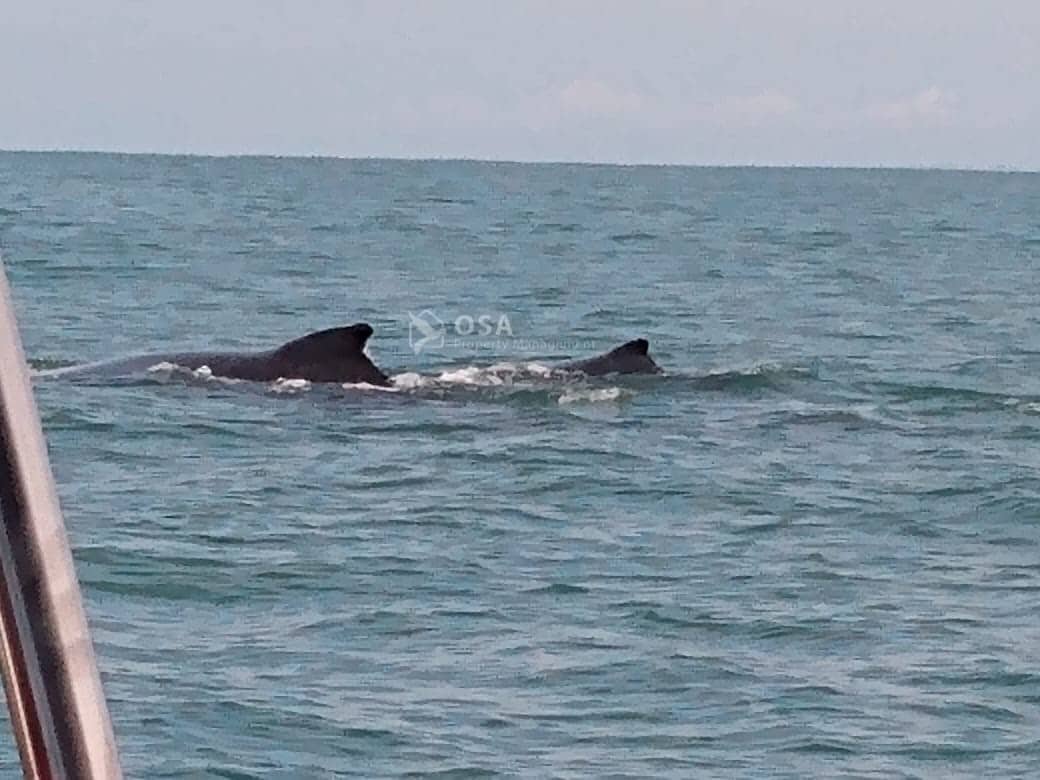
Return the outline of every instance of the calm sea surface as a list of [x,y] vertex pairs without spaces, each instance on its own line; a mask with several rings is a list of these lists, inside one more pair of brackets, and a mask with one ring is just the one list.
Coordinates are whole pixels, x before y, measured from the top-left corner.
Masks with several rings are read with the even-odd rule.
[[[395,392],[287,383],[249,386],[168,368],[117,381],[38,376],[34,382],[126,770],[137,778],[514,777],[1040,777],[1040,175],[895,171],[722,169],[0,153],[0,244],[17,303],[26,351],[36,370],[149,351],[266,348],[324,326],[370,321],[372,359],[399,380]],[[644,335],[666,376],[575,382],[541,376],[553,360],[592,354]],[[410,342],[409,312],[446,325],[417,355]],[[17,755],[3,723],[0,777],[17,776]]]

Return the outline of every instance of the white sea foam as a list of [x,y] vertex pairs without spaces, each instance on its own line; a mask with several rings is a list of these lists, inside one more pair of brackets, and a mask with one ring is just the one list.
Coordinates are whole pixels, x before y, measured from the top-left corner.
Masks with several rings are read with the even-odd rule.
[[299,378],[280,378],[271,385],[271,391],[280,394],[292,394],[303,391],[309,390],[311,386],[311,382],[305,379]]
[[390,380],[395,388],[402,390],[411,390],[423,387],[427,384],[427,378],[415,372],[405,372],[391,377]]
[[479,386],[499,386],[505,384],[506,380],[502,375],[491,369],[471,366],[441,373],[437,378],[441,383]]
[[586,403],[613,403],[625,398],[628,394],[620,387],[610,387],[608,388],[593,388],[566,390],[558,399],[558,403],[562,405]]
[[177,364],[167,361],[163,361],[149,367],[146,372],[151,374],[158,373],[173,373],[179,371],[190,371],[190,370]]
[[509,362],[503,362],[494,364],[486,368],[485,370],[496,373],[515,373],[519,370],[516,364]]
[[532,375],[545,378],[551,376],[553,372],[552,368],[536,362],[531,362],[524,364],[523,369]]
[[436,377],[437,382],[445,384],[454,384],[487,387],[491,387],[514,383],[519,381],[545,379],[552,375],[552,369],[538,363],[532,362],[523,363],[501,362],[488,367],[468,366],[443,372]]
[[154,378],[164,381],[177,377],[231,385],[239,384],[242,380],[214,374],[209,366],[203,365],[194,370],[189,367],[166,361],[161,361],[147,368],[146,373]]
[[543,382],[561,374],[549,367],[537,362],[502,362],[487,366],[465,366],[443,370],[438,373],[422,374],[415,372],[404,372],[391,377],[394,387],[404,390],[417,390],[429,388],[443,389],[447,387],[478,388],[506,387]]
[[342,388],[347,389],[353,389],[369,391],[386,392],[400,392],[400,388],[393,386],[387,386],[377,385],[366,382],[360,382],[356,383],[345,383],[341,385]]

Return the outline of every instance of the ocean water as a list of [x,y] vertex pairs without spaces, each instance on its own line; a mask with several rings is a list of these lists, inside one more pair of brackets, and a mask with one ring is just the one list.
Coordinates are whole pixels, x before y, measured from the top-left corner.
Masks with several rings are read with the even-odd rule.
[[[0,153],[0,246],[16,299],[26,352],[37,371],[152,350],[265,348],[319,328],[365,320],[374,326],[371,357],[398,380],[395,390],[229,382],[167,366],[126,380],[37,376],[34,383],[126,771],[139,778],[626,777],[1038,777],[1040,760],[1040,175],[879,170],[737,169]],[[643,335],[665,376],[574,381],[544,375],[554,360],[593,354]],[[445,326],[416,353],[409,313]],[[16,776],[17,755],[4,727],[0,776]]]

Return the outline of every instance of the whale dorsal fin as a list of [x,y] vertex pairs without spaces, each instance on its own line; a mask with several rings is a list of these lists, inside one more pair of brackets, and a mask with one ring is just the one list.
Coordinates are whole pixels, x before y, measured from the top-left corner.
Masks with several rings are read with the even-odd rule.
[[625,374],[652,374],[661,373],[660,369],[649,355],[649,344],[647,338],[638,338],[625,343],[603,354],[587,359],[561,364],[560,369],[578,371],[590,376],[600,376],[614,373]]
[[279,347],[275,351],[278,356],[300,362],[317,362],[323,359],[361,353],[367,341],[374,331],[368,323],[358,323],[349,326],[332,328],[311,333],[286,343]]
[[608,354],[615,355],[648,355],[649,345],[648,340],[644,338],[640,338],[629,341],[613,350]]

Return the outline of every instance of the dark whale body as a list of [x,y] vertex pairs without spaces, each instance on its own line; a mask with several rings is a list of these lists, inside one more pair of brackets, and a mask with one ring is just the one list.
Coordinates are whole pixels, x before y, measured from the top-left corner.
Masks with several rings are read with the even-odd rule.
[[250,353],[216,352],[198,352],[154,354],[63,370],[59,373],[84,373],[114,376],[137,373],[164,362],[195,370],[205,365],[217,376],[251,381],[266,382],[292,378],[322,383],[366,383],[379,386],[390,386],[390,380],[362,351],[373,330],[366,322],[349,326],[333,328],[312,333],[270,350]]
[[580,372],[588,376],[601,376],[611,374],[661,374],[661,369],[649,355],[649,345],[647,340],[640,338],[628,342],[610,351],[595,357],[562,364],[556,367],[562,370]]

